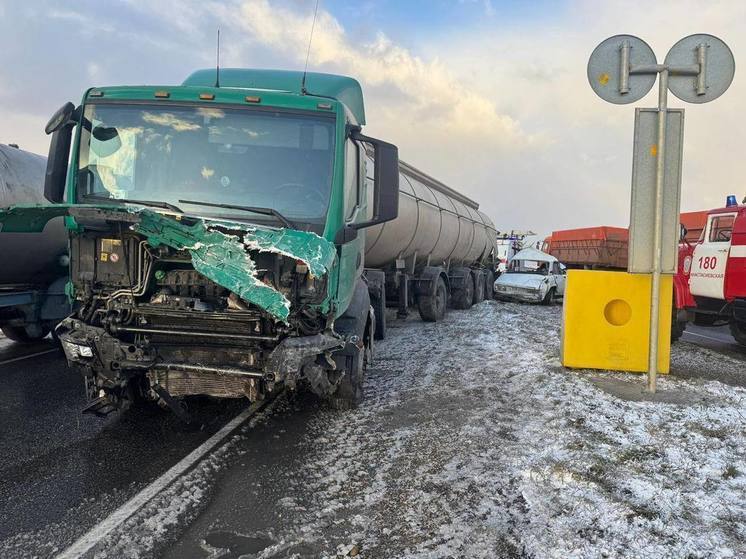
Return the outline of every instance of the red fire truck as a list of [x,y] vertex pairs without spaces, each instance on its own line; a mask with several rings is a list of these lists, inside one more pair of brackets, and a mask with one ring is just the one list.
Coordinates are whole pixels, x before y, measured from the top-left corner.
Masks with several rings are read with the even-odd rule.
[[697,325],[712,326],[729,324],[732,335],[739,344],[746,345],[746,205],[739,205],[734,195],[727,198],[727,206],[707,211],[707,220],[698,241],[694,244],[682,243],[679,254],[679,273],[676,278],[677,307],[686,309],[690,319]]

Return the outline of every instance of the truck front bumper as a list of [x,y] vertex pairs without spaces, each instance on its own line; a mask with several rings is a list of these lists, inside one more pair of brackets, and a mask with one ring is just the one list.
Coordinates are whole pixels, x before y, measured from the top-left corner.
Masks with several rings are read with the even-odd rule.
[[121,340],[101,328],[88,325],[76,319],[68,318],[61,323],[57,331],[70,367],[79,370],[86,378],[91,398],[101,391],[114,391],[123,387],[135,377],[146,377],[151,388],[158,384],[173,396],[207,395],[222,398],[248,397],[253,400],[264,391],[271,391],[277,383],[292,387],[303,377],[304,367],[315,362],[319,356],[327,356],[327,362],[332,363],[332,353],[345,347],[347,342],[342,338],[326,334],[301,337],[288,337],[270,344],[252,347],[232,345],[175,345],[171,343],[154,344]]

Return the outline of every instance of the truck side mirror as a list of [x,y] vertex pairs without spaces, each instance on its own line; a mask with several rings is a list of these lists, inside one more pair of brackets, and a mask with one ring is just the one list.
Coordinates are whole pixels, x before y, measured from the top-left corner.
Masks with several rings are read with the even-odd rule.
[[52,134],[45,176],[44,195],[46,199],[53,203],[60,203],[64,202],[65,185],[73,127],[74,123],[72,119],[75,108],[73,104],[68,102],[59,109],[52,117],[44,129],[47,134]]
[[686,236],[688,233],[688,229],[682,224],[680,224],[680,242],[684,242],[686,240]]
[[351,128],[350,136],[353,140],[366,143],[372,146],[374,151],[374,180],[373,213],[370,220],[349,225],[357,230],[369,227],[395,219],[398,215],[399,191],[399,166],[398,149],[395,145],[361,134],[359,128]]

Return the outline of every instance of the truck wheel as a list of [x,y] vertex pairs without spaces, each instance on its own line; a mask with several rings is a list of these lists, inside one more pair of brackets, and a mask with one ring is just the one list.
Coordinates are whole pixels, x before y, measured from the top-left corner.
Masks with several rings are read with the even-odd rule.
[[445,282],[441,276],[438,276],[434,293],[430,295],[418,296],[418,308],[421,319],[428,322],[434,322],[442,320],[445,315],[448,299],[448,293]]
[[18,343],[27,344],[33,343],[46,337],[49,333],[51,329],[46,326],[36,325],[32,327],[16,326],[3,326],[2,331],[7,338]]
[[731,319],[729,324],[731,333],[736,342],[742,345],[746,345],[746,323]]
[[332,408],[340,410],[348,410],[356,407],[364,400],[364,394],[363,390],[365,375],[365,349],[352,346],[352,350],[346,353],[346,363],[344,375],[337,386],[336,390],[329,398],[329,403]]
[[543,305],[550,305],[553,303],[555,294],[555,288],[551,287],[546,294],[542,302]]
[[474,273],[474,280],[475,286],[473,300],[473,304],[478,304],[485,300],[485,275],[483,271],[478,271]]
[[470,269],[462,269],[465,276],[464,278],[462,287],[453,290],[451,298],[453,308],[464,310],[468,309],[472,306],[474,294],[474,287],[473,276]]
[[487,270],[486,274],[485,285],[485,299],[491,300],[495,298],[494,290],[494,286],[495,276],[492,270]]
[[375,323],[374,340],[383,340],[386,336],[386,315],[385,294],[381,297],[371,297],[371,304],[373,308],[375,317]]

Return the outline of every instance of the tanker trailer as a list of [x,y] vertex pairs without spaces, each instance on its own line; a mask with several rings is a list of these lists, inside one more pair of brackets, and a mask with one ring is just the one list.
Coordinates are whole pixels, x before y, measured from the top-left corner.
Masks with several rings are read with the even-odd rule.
[[[0,244],[0,306],[0,328],[7,337],[17,342],[26,343],[45,337],[54,325],[70,313],[64,289],[67,278],[67,237],[62,218],[57,218],[48,223],[41,234],[29,233],[5,233]],[[0,207],[22,204],[49,204],[44,198],[44,181],[46,158],[20,149],[14,145],[0,145]]]
[[[406,317],[409,306],[416,305],[423,321],[436,321],[442,319],[448,306],[459,309],[467,309],[492,295],[496,253],[496,230],[491,220],[480,211],[477,203],[405,162],[399,161],[399,213],[396,219],[374,227],[367,232],[365,255],[366,275],[376,318],[376,337],[380,339],[385,335],[385,305],[396,306],[398,316]],[[374,165],[369,161],[366,166],[369,174]]]

